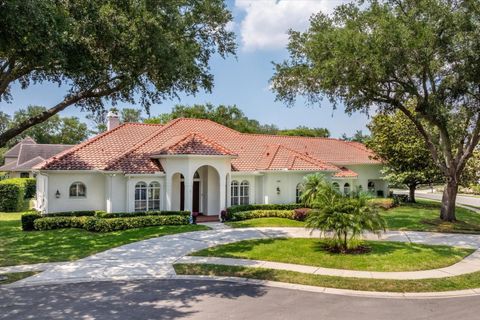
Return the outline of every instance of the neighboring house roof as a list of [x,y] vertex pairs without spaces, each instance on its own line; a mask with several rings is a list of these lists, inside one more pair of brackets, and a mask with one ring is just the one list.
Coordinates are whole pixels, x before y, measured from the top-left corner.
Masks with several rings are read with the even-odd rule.
[[72,147],[72,145],[52,144],[37,144],[32,138],[28,137],[21,141],[5,153],[5,158],[10,159],[5,165],[0,167],[0,171],[29,171],[35,166],[40,164],[49,158]]
[[200,119],[178,118],[164,125],[128,123],[99,135],[56,156],[37,166],[38,169],[53,170],[89,170],[93,169],[131,173],[150,173],[164,171],[158,160],[151,158],[170,154],[191,154],[236,155],[232,160],[232,171],[284,170],[315,171],[327,170],[341,171],[340,166],[355,164],[375,164],[380,162],[372,158],[374,153],[361,144],[343,141],[338,139],[250,134],[241,133],[209,120]]

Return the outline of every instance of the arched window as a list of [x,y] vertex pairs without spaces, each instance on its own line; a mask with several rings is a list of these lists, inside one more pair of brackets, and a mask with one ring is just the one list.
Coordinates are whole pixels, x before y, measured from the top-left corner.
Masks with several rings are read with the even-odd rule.
[[197,170],[194,174],[194,177],[192,178],[196,179],[200,179],[200,176]]
[[154,181],[149,184],[148,191],[148,206],[147,210],[150,211],[156,211],[160,210],[160,185],[158,182]]
[[135,211],[146,211],[147,209],[147,184],[144,182],[138,182],[135,186],[135,198],[134,205]]
[[344,194],[347,196],[351,195],[350,194],[350,185],[349,183],[345,183],[344,186]]
[[245,180],[241,182],[240,187],[240,204],[243,205],[248,205],[249,203],[249,182]]
[[375,183],[371,181],[369,181],[368,184],[368,192],[373,193],[374,195],[375,191]]
[[298,183],[296,187],[296,203],[300,203],[301,201],[301,194],[302,184],[300,183]]
[[237,205],[239,205],[239,185],[238,181],[234,180],[232,181],[231,182],[231,204],[232,206]]
[[332,185],[333,189],[340,193],[340,187],[338,183],[337,182],[333,182]]
[[76,182],[72,183],[69,189],[69,196],[73,198],[77,198],[86,197],[86,187],[84,183],[80,182]]

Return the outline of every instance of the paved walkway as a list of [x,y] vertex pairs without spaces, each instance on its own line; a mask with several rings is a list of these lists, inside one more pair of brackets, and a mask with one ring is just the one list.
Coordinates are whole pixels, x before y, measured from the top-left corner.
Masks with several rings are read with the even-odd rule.
[[[247,228],[245,229],[231,229],[199,231],[165,236],[146,240],[111,249],[74,262],[58,264],[47,268],[44,272],[17,282],[13,286],[56,283],[86,282],[104,280],[127,280],[153,278],[171,278],[176,276],[172,264],[189,260],[185,258],[189,253],[217,245],[244,240],[286,237],[302,238],[319,237],[319,232],[310,233],[303,228]],[[391,231],[382,236],[381,240],[467,247],[472,248],[480,248],[480,235],[445,234],[421,232],[410,232]],[[447,270],[442,276],[450,276],[449,271],[458,274],[480,270],[479,255],[477,251],[470,259],[466,259]],[[435,271],[421,271],[424,277],[437,277],[441,275]],[[366,235],[367,239],[372,240],[379,239],[373,235]],[[405,275],[396,272],[398,279],[404,279]],[[373,273],[368,271],[368,277],[373,277]],[[320,268],[316,268],[316,275],[320,272]],[[359,271],[351,271],[356,273],[358,277]],[[423,278],[419,275],[416,279]]]

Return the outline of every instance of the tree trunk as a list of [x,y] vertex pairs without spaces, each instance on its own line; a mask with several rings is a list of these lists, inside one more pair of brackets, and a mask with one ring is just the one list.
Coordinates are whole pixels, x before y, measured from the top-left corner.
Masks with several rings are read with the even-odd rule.
[[414,203],[416,203],[415,194],[416,188],[416,184],[412,184],[408,186],[409,188],[409,202]]
[[440,217],[443,221],[447,221],[451,222],[456,221],[455,210],[456,201],[456,197],[458,192],[458,182],[456,178],[449,177],[443,193],[441,208]]

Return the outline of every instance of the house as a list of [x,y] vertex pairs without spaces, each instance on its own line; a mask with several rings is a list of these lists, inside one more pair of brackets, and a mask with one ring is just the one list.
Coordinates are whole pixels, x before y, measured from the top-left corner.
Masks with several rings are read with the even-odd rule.
[[373,154],[363,144],[327,138],[244,134],[209,120],[183,118],[175,119],[164,125],[133,123],[119,124],[118,115],[110,112],[108,116],[108,131],[51,158],[37,166],[37,209],[43,212],[53,212],[79,210],[105,210],[109,212],[127,212],[151,210],[188,210],[206,215],[217,215],[224,209],[232,205],[249,204],[294,203],[299,198],[299,185],[306,174],[320,172],[345,194],[360,189],[369,190],[379,196],[387,195],[388,187],[381,174],[381,164],[372,158]]
[[72,145],[54,144],[38,144],[35,140],[30,137],[26,137],[9,150],[4,155],[5,161],[4,165],[0,167],[0,172],[6,172],[9,178],[30,178],[34,176],[32,169],[34,166],[39,164],[51,157],[72,147]]

